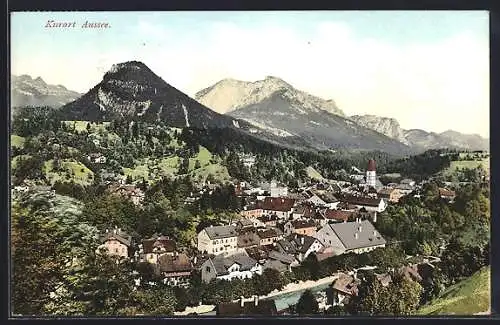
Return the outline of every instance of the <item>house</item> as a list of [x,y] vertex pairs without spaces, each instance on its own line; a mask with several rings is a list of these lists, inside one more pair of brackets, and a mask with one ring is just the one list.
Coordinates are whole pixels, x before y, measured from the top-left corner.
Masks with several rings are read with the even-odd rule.
[[295,245],[291,243],[292,236],[291,238],[290,236],[290,241],[288,238],[284,238],[276,242],[276,247],[277,251],[283,254],[286,254],[295,256],[297,253]]
[[291,269],[290,265],[288,265],[278,260],[270,259],[266,259],[262,265],[263,271],[267,269],[272,269],[276,270],[281,273],[289,271],[291,271]]
[[261,202],[258,202],[255,204],[244,207],[244,210],[241,211],[240,214],[241,215],[248,218],[257,218],[263,215],[264,213],[263,211]]
[[289,235],[295,233],[301,235],[313,236],[316,232],[316,223],[312,220],[292,220],[285,223],[284,228],[285,235]]
[[317,232],[316,237],[324,246],[333,248],[336,255],[352,252],[359,254],[373,250],[380,247],[385,247],[386,241],[368,220],[361,221],[358,217],[357,220],[353,222],[339,223],[330,223],[326,225]]
[[243,218],[239,220],[238,221],[236,224],[236,230],[239,232],[244,232],[249,230],[253,230],[254,226],[254,223],[249,219]]
[[288,270],[290,270],[292,266],[293,267],[299,266],[300,263],[296,257],[292,254],[285,253],[274,250],[272,250],[268,252],[267,258],[271,260],[275,260],[280,262],[283,264],[288,266]]
[[402,195],[406,195],[410,194],[414,191],[414,187],[408,184],[399,184],[395,187],[401,194]]
[[324,217],[327,222],[346,222],[350,220],[355,216],[355,211],[335,210],[331,209],[327,209],[323,212],[324,216]]
[[223,254],[227,254],[236,251],[237,247],[237,235],[236,227],[231,225],[225,226],[211,226],[204,229],[198,234],[198,238],[197,247],[200,252],[205,252],[216,255]]
[[456,196],[456,194],[454,191],[444,188],[439,188],[439,193],[440,197],[450,202],[454,200]]
[[314,218],[316,214],[316,208],[312,205],[314,204],[301,204],[293,209],[292,215],[292,219],[296,219],[303,218],[305,219]]
[[246,156],[242,158],[242,161],[245,167],[250,168],[255,164],[255,156]]
[[308,192],[312,195],[305,201],[312,204],[316,206],[324,206],[325,203],[326,205],[326,202],[322,200],[318,194],[319,193]]
[[173,255],[168,255],[166,254],[162,255],[158,258],[158,262],[161,275],[163,276],[163,280],[166,284],[174,286],[185,286],[189,284],[189,282],[193,268],[193,266],[189,258],[186,254],[182,253],[178,254],[177,252]]
[[317,195],[323,202],[322,206],[325,207],[333,209],[337,208],[337,207],[340,202],[333,193],[329,192],[326,192],[322,193],[318,193]]
[[276,198],[282,197],[286,197],[288,194],[288,188],[285,186],[278,186],[276,182],[271,182],[270,191],[270,196]]
[[241,233],[238,235],[237,242],[237,247],[240,248],[248,248],[258,246],[260,245],[260,239],[258,235],[253,231],[249,231],[247,232]]
[[282,231],[277,228],[273,227],[269,227],[271,228],[267,228],[260,230],[257,231],[257,234],[260,240],[259,244],[262,246],[272,244],[283,238],[283,234]]
[[297,259],[301,262],[305,260],[311,253],[315,253],[321,250],[324,246],[319,240],[311,236],[297,235],[296,234],[288,237],[292,245],[294,245],[295,250]]
[[399,199],[404,196],[400,190],[395,188],[383,188],[378,191],[378,197],[381,198],[385,199],[389,202],[391,202],[395,203],[399,202]]
[[408,185],[412,187],[415,186],[416,182],[414,180],[410,179],[404,179],[400,181],[400,184],[404,184]]
[[277,307],[274,300],[270,299],[264,300],[259,300],[259,296],[254,296],[254,300],[245,302],[243,296],[239,302],[219,303],[216,307],[216,316],[247,316],[256,315],[274,316],[278,315]]
[[256,246],[245,248],[244,251],[247,255],[257,261],[261,264],[263,264],[268,258],[269,254],[272,249],[269,245],[267,246]]
[[159,235],[153,235],[151,238],[142,240],[142,242],[139,246],[138,254],[140,261],[145,261],[154,264],[158,263],[158,258],[165,254],[169,255],[173,255],[176,251],[176,245],[175,241],[166,236]]
[[399,272],[412,281],[421,282],[423,279],[419,272],[419,267],[416,263],[415,265],[404,266],[399,269]]
[[125,258],[129,257],[129,251],[131,247],[132,237],[118,227],[110,231],[106,228],[105,234],[101,238],[101,244],[97,250],[98,253],[101,249],[105,249],[106,253],[109,255]]
[[273,214],[274,215],[264,215],[257,218],[258,221],[263,224],[267,227],[276,227],[278,219],[277,215]]
[[347,195],[342,198],[342,201],[348,204],[353,205],[360,209],[364,207],[367,211],[373,211],[382,212],[386,209],[387,205],[386,201],[381,198],[374,198],[359,196],[355,196]]
[[202,280],[207,283],[214,279],[222,279],[230,281],[236,278],[242,279],[251,278],[256,274],[262,275],[262,266],[257,261],[250,257],[246,253],[242,252],[226,256],[224,255],[219,255],[209,259],[203,264],[201,269],[202,273]]
[[138,188],[134,185],[114,184],[116,185],[112,185],[109,189],[110,193],[118,195],[120,195],[129,199],[135,204],[133,205],[139,205],[143,202],[145,195],[145,193],[139,188]]
[[103,154],[99,153],[91,153],[91,154],[87,156],[87,159],[93,163],[103,164],[106,163],[106,158]]
[[278,218],[283,219],[288,219],[292,214],[295,203],[295,199],[284,198],[280,198],[266,197],[262,205],[264,214],[275,214]]
[[358,279],[355,279],[354,277],[344,273],[339,273],[339,277],[333,282],[330,291],[331,293],[328,298],[330,305],[337,306],[337,305],[342,306],[348,303],[350,299],[358,294],[358,285],[362,282]]

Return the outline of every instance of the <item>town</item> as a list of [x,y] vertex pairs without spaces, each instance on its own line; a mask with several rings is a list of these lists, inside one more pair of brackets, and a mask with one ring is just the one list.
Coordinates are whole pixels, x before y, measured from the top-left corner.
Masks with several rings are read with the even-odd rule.
[[[202,228],[188,245],[183,245],[168,236],[156,233],[146,238],[134,238],[123,229],[124,225],[116,224],[114,228],[102,229],[99,237],[100,245],[96,251],[115,258],[122,263],[127,261],[135,263],[141,269],[147,268],[151,274],[147,276],[134,270],[135,287],[145,281],[154,286],[161,283],[170,287],[187,288],[193,285],[193,277],[199,277],[205,284],[250,279],[268,274],[281,275],[292,274],[312,260],[316,263],[354,254],[359,255],[376,250],[383,252],[385,248],[398,243],[386,240],[377,227],[388,206],[397,206],[400,199],[420,199],[430,181],[417,182],[411,179],[402,179],[398,182],[382,185],[376,171],[376,161],[368,160],[365,172],[353,166],[351,177],[352,183],[344,181],[308,182],[295,189],[291,189],[274,181],[253,186],[243,181],[236,181],[232,184],[236,197],[243,199],[244,205],[236,217]],[[317,312],[325,313],[346,306],[351,298],[357,296],[360,274],[367,270],[374,271],[382,286],[387,286],[396,272],[414,282],[422,281],[419,269],[434,268],[433,263],[441,261],[439,257],[422,255],[420,259],[382,270],[375,265],[360,265],[338,270],[311,284],[323,284],[324,290],[319,291],[314,297],[318,304]],[[175,315],[246,315],[250,314],[279,315],[294,314],[293,306],[277,306],[273,297],[278,297],[283,287],[276,287],[270,293],[249,292],[248,296],[242,296],[236,301],[227,301],[205,305],[200,301],[183,311],[176,311]],[[144,202],[145,192],[137,185],[129,184],[123,179],[116,183],[105,181],[110,194],[124,198],[140,208]],[[212,193],[217,186],[209,183],[202,185],[185,200],[186,205],[199,201],[204,193]],[[439,200],[452,205],[456,196],[455,191],[442,187],[438,187]],[[28,193],[31,189],[27,186],[16,186],[13,193]],[[96,163],[106,162],[96,155],[87,157]],[[310,289],[310,285],[300,285],[296,279],[296,289]],[[49,187],[37,186],[36,188],[55,194]],[[254,163],[246,158],[245,163]]]

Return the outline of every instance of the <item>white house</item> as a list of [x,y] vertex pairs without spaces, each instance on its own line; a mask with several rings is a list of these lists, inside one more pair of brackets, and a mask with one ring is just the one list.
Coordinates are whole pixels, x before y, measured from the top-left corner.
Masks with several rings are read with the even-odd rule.
[[386,241],[368,220],[362,220],[358,219],[354,222],[334,223],[327,224],[317,232],[315,237],[326,247],[332,247],[336,255],[352,252],[359,254],[373,250],[380,247],[385,247]]
[[120,228],[116,228],[110,231],[107,228],[104,235],[101,239],[102,244],[98,247],[97,252],[104,248],[108,255],[117,256],[124,258],[127,258],[129,255],[129,249],[131,246],[131,236],[124,232]]
[[204,262],[201,268],[202,276],[202,280],[207,283],[214,279],[222,279],[231,281],[236,278],[242,279],[251,278],[256,274],[262,275],[262,266],[257,261],[250,257],[245,252],[241,252],[227,256],[220,255],[210,259]]
[[200,252],[205,252],[216,255],[223,254],[228,254],[236,251],[237,247],[237,235],[236,226],[229,225],[227,226],[211,226],[204,229],[198,234],[198,240],[197,247]]
[[138,256],[140,261],[145,261],[153,264],[157,264],[160,256],[165,255],[169,255],[173,256],[176,251],[176,245],[175,241],[165,236],[161,236],[153,235],[151,238],[142,240],[142,242],[139,246]]
[[270,187],[270,196],[273,197],[286,197],[288,194],[288,188],[284,186],[278,186],[276,182],[272,181]]
[[263,214],[267,214],[274,215],[281,219],[287,219],[291,216],[293,212],[293,208],[295,204],[295,200],[287,198],[281,198],[265,197],[264,201],[262,205]]
[[318,239],[310,236],[305,235],[294,235],[290,241],[294,248],[297,259],[302,262],[312,253],[318,252],[325,247]]
[[342,201],[350,205],[356,206],[359,209],[364,208],[370,212],[375,211],[380,213],[385,210],[387,206],[387,202],[382,198],[365,197],[357,196],[345,196]]

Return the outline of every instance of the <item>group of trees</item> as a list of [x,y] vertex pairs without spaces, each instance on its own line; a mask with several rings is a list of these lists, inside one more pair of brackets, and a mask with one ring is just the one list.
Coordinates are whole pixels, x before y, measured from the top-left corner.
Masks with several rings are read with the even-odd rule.
[[59,195],[53,196],[46,192],[28,193],[12,206],[11,248],[13,268],[12,277],[12,299],[13,313],[21,315],[52,315],[69,316],[110,315],[171,315],[176,302],[175,295],[171,289],[160,285],[156,287],[135,287],[134,266],[127,262],[117,263],[114,258],[97,252],[99,243],[97,229],[86,222],[81,202]]

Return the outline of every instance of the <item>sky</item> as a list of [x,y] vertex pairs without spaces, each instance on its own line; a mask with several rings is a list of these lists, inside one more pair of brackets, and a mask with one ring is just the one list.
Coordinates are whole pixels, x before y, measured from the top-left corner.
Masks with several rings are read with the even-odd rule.
[[[104,73],[110,69],[112,64],[134,60],[142,61],[167,82],[192,97],[198,91],[226,78],[254,81],[270,76],[279,77],[297,88],[326,99],[333,99],[347,115],[368,114],[396,118],[404,129],[418,128],[436,132],[451,130],[489,137],[489,17],[487,11],[354,11],[178,12],[16,12],[11,14],[11,73],[15,75],[27,74],[36,77],[41,76],[48,84],[61,84],[70,89],[84,93],[101,81]],[[45,28],[48,20],[77,23],[75,28]],[[86,22],[109,22],[110,29],[85,29],[80,26]]]

